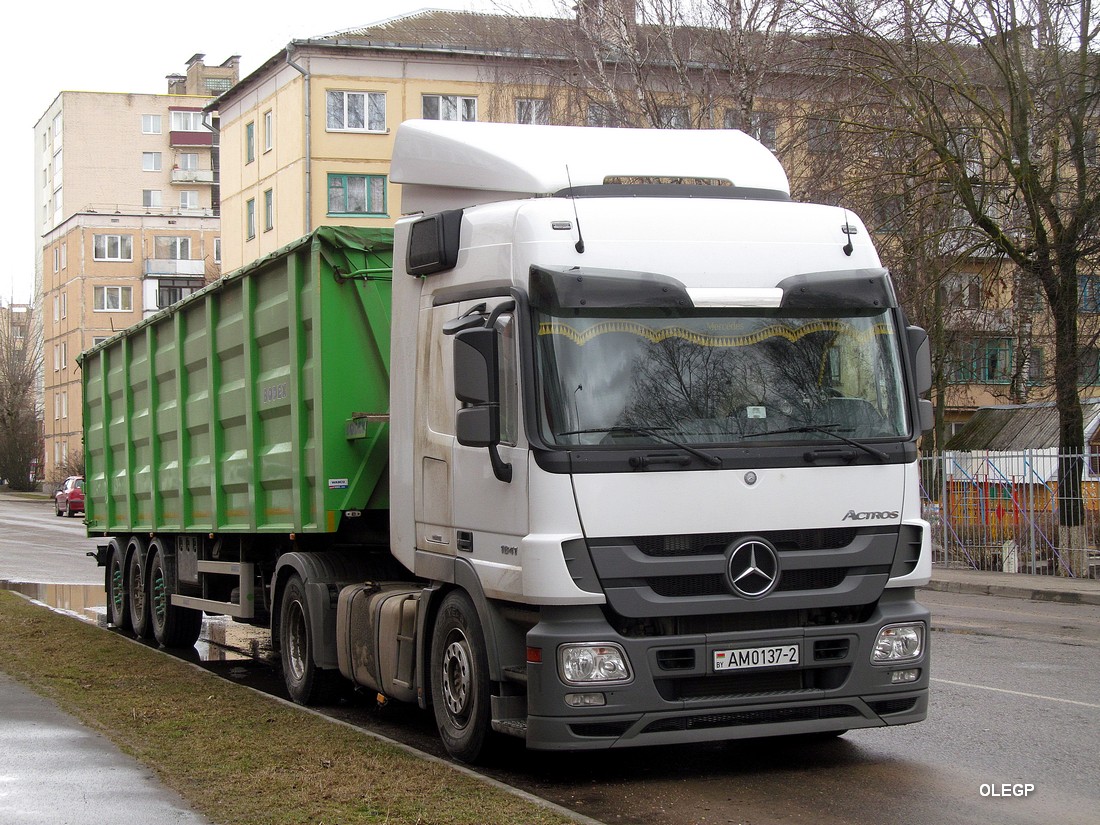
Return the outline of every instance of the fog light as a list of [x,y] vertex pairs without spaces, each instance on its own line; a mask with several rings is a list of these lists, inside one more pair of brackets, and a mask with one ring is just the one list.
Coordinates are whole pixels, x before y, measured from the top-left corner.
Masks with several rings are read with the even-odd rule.
[[581,707],[602,706],[606,705],[606,696],[602,693],[573,693],[564,695],[566,704],[572,707]]
[[873,663],[887,663],[919,658],[923,653],[924,631],[924,624],[920,622],[891,625],[882,628],[879,632],[875,641],[871,659]]
[[909,669],[890,672],[890,678],[891,684],[900,684],[914,682],[919,678],[920,673],[920,669]]
[[625,653],[618,645],[603,643],[562,644],[558,651],[559,674],[563,682],[570,684],[586,684],[604,682],[625,682],[632,678]]

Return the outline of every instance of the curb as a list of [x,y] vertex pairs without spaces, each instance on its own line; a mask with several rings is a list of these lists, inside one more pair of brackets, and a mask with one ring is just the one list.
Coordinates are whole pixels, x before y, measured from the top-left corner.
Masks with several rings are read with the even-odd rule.
[[982,584],[970,582],[944,581],[932,580],[923,589],[945,592],[1006,597],[1069,604],[1100,605],[1100,592],[1083,592],[1064,590],[1051,590],[1000,584]]

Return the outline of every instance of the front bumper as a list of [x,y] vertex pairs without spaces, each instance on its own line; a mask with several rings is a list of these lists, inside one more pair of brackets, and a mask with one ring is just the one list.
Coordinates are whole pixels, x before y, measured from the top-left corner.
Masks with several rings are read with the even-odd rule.
[[[583,612],[544,610],[541,621],[528,633],[527,645],[543,650],[543,662],[528,664],[527,746],[536,749],[593,749],[697,742],[843,730],[918,722],[927,716],[929,673],[929,612],[915,601],[913,590],[886,590],[866,621],[860,623],[668,636],[627,637],[616,634],[596,607]],[[564,684],[557,673],[556,652],[559,644],[584,641],[620,644],[629,659],[634,678],[624,684],[578,687]],[[888,666],[869,663],[875,636],[883,625],[913,621],[925,622],[925,647],[919,659]],[[800,665],[717,674],[713,672],[713,651],[774,645],[799,644]],[[569,707],[566,694],[601,692],[607,704],[597,707]],[[891,671],[916,668],[919,677],[905,684],[891,684]]]

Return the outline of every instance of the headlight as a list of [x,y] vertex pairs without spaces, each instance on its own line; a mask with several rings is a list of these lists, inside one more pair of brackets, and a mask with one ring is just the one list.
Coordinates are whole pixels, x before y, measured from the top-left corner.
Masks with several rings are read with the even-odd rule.
[[892,663],[919,658],[923,652],[925,628],[922,622],[891,625],[882,628],[877,635],[871,659],[873,664]]
[[632,677],[625,653],[618,645],[603,643],[563,644],[558,650],[559,674],[563,682],[573,685],[629,681]]

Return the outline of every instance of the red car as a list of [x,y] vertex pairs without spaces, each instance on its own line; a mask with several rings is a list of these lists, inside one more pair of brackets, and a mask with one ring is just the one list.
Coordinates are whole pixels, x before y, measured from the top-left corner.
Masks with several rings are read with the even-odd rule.
[[73,476],[66,479],[55,495],[55,512],[58,517],[63,515],[73,517],[77,513],[84,513],[83,476]]

